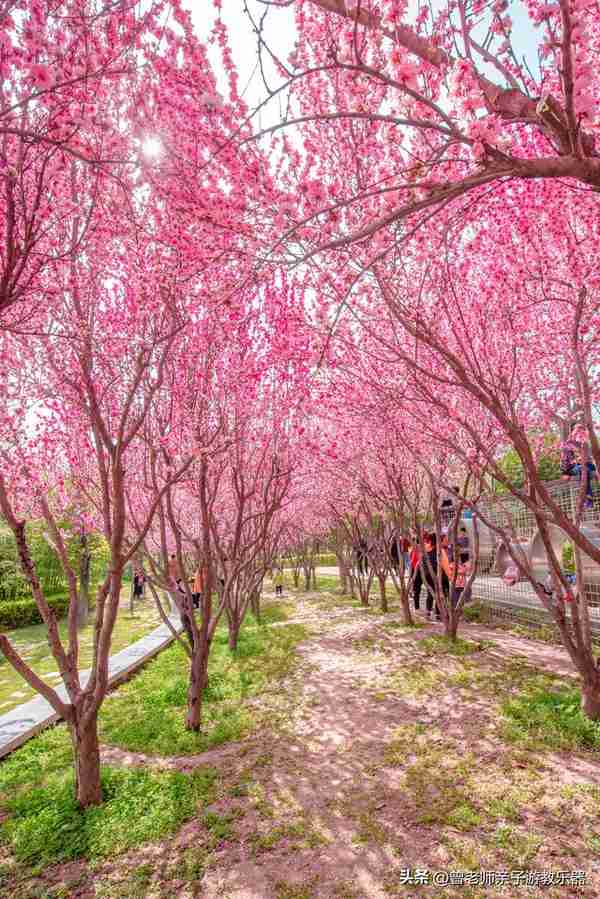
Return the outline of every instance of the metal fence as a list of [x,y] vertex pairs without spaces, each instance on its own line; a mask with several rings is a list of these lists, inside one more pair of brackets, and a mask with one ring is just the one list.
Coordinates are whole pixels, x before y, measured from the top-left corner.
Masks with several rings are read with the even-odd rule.
[[[473,586],[473,598],[482,601],[496,617],[520,620],[531,625],[552,620],[529,582],[506,583],[502,576],[510,559],[506,549],[489,533],[484,533],[478,571]],[[495,525],[505,528],[510,520],[520,546],[530,563],[536,577],[543,583],[548,570],[547,557],[533,515],[526,506],[515,497],[506,493],[488,497],[481,505],[482,514]],[[588,557],[583,557],[584,590],[589,604],[593,631],[600,633],[600,566]],[[579,494],[579,484],[575,478],[547,483],[547,487],[554,501],[573,520],[575,516]],[[582,526],[587,538],[600,547],[600,489],[597,481],[593,486],[593,499],[591,507],[584,512]],[[550,529],[554,550],[567,571],[574,570],[572,563],[572,552],[567,536],[554,525]]]

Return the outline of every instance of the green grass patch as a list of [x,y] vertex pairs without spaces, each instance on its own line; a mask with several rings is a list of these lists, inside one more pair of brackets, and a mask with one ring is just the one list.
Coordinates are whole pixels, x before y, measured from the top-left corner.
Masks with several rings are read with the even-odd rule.
[[415,807],[415,818],[418,823],[430,826],[449,826],[466,831],[478,826],[482,821],[478,809],[472,805],[468,781],[476,761],[471,754],[458,758],[447,745],[440,749],[425,749],[418,760],[406,769],[405,784],[407,795]]
[[385,748],[383,756],[383,763],[388,766],[402,766],[406,761],[411,753],[417,753],[423,746],[427,744],[427,729],[424,724],[416,723],[406,723],[396,728],[393,733],[392,739]]
[[158,772],[141,769],[102,769],[103,805],[81,810],[75,800],[71,757],[67,751],[68,737],[62,727],[45,744],[43,753],[37,740],[14,753],[0,768],[0,787],[3,808],[11,815],[1,826],[1,839],[9,846],[18,862],[36,865],[79,858],[91,860],[111,857],[130,848],[175,832],[183,822],[193,816],[201,805],[213,798],[216,772],[208,768],[198,770],[189,775],[176,771]]
[[526,744],[530,748],[540,748],[556,750],[567,749],[578,749],[600,751],[600,722],[587,719],[581,710],[581,692],[575,688],[546,689],[526,690],[518,697],[505,701],[502,705],[502,711],[505,717],[502,729],[502,736],[510,742]]
[[271,851],[283,841],[290,841],[289,848],[298,851],[302,849],[313,849],[328,844],[328,839],[317,829],[312,827],[306,819],[302,817],[299,819],[279,824],[262,833],[257,831],[249,835],[248,839],[253,848],[255,855]]
[[283,880],[277,881],[275,885],[275,893],[276,899],[312,899],[318,880],[318,878],[314,877],[309,880],[302,883],[293,884]]
[[392,620],[381,622],[380,627],[386,629],[402,631],[407,631],[421,629],[425,626],[421,623],[414,620],[412,624],[407,624],[403,621]]
[[502,850],[502,854],[506,861],[517,869],[527,868],[537,854],[543,842],[541,838],[531,833],[525,833],[509,825],[502,825],[497,827],[490,840],[490,845]]
[[390,678],[389,683],[394,692],[401,695],[420,697],[438,690],[446,682],[446,674],[441,671],[432,670],[419,665],[417,666],[398,669]]
[[426,637],[418,642],[418,649],[426,655],[446,654],[456,656],[465,656],[473,653],[480,652],[494,645],[493,641],[483,640],[479,641],[465,640],[459,637],[454,641],[444,636]]
[[[181,754],[196,753],[229,741],[243,739],[259,722],[259,715],[248,707],[247,699],[266,689],[274,682],[290,672],[296,663],[295,645],[307,635],[303,626],[294,624],[277,627],[257,627],[250,618],[240,632],[237,650],[233,653],[228,649],[226,628],[218,629],[214,638],[209,665],[209,684],[204,696],[202,730],[197,734],[185,730],[185,714],[188,679],[188,659],[178,643],[166,650],[131,681],[119,689],[120,699],[103,705],[100,721],[101,740],[130,750],[159,754]],[[274,612],[268,606],[263,615],[280,615],[282,610]]]

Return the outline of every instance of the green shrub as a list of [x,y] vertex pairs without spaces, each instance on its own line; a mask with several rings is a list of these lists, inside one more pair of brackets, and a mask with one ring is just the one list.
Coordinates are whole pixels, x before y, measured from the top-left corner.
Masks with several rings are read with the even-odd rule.
[[[34,598],[22,598],[24,599],[9,600],[0,602],[0,629],[4,630],[38,624],[43,621]],[[69,603],[67,594],[59,594],[47,598],[48,605],[54,610],[59,618],[67,614]]]
[[[547,449],[539,458],[537,470],[541,479],[547,481],[557,480],[560,476],[560,458],[555,445],[549,437],[546,441]],[[515,487],[522,487],[524,483],[524,476],[523,467],[518,454],[515,450],[508,450],[499,461],[499,466]],[[506,488],[494,480],[493,485],[496,493],[504,493]]]
[[[35,601],[31,596],[8,601],[0,601],[0,630],[25,627],[42,623],[42,619]],[[67,615],[69,607],[69,599],[66,593],[61,592],[54,595],[46,595],[47,604],[55,611],[59,619]],[[89,590],[90,608],[95,607],[95,600],[97,585],[92,583]]]
[[600,751],[600,722],[591,720],[584,715],[581,709],[581,692],[575,688],[564,688],[557,690],[549,689],[533,691],[529,690],[502,705],[502,710],[506,720],[503,728],[507,739],[514,742],[534,743],[549,749],[588,749]]

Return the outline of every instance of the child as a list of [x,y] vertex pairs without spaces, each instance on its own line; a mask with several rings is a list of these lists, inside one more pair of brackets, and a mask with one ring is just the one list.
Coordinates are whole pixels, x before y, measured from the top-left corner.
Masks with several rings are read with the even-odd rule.
[[283,594],[283,572],[282,567],[278,566],[274,579],[275,588],[276,596],[281,597]]
[[470,557],[469,550],[469,540],[466,528],[461,526],[459,533],[459,535],[456,542],[460,553],[459,558],[460,563],[464,564],[468,562]]

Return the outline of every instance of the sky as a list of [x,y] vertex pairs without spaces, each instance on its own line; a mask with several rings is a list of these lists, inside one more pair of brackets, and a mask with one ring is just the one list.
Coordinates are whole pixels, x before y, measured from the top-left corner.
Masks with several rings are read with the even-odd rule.
[[[267,6],[257,0],[222,0],[222,17],[228,28],[233,53],[240,76],[240,90],[249,82],[245,95],[249,106],[254,107],[266,94],[260,73],[256,68],[257,58],[257,43],[249,17],[244,10],[246,6],[256,23],[267,10],[264,33],[266,41],[277,50],[285,60],[292,51],[296,38],[293,3],[285,7]],[[537,75],[537,46],[540,37],[539,32],[530,22],[525,4],[520,0],[511,0],[507,11],[514,23],[512,38],[515,51],[519,60],[525,57],[533,72]],[[210,0],[187,0],[200,37],[205,40],[208,36],[217,11]],[[263,127],[273,123],[278,113],[277,100],[271,102],[265,114],[271,120],[262,122]],[[213,51],[210,57],[215,69],[225,91],[226,87],[217,53]],[[275,85],[279,79],[270,71],[271,81]],[[435,0],[434,5],[445,4],[445,0]]]
[[[296,36],[293,7],[267,7],[256,0],[222,0],[222,18],[228,29],[231,48],[239,72],[239,89],[250,108],[254,108],[267,95],[258,66],[257,40],[250,20],[244,10],[245,4],[256,23],[267,9],[264,36],[268,44],[276,49],[283,60],[287,60],[294,47]],[[207,39],[215,19],[216,11],[210,0],[187,0],[199,37],[203,40]],[[272,99],[257,116],[255,128],[268,127],[281,119],[278,99]],[[209,51],[209,57],[223,94],[227,95],[227,82],[222,71],[218,50],[213,46]],[[281,80],[272,67],[266,73],[271,87],[277,86]]]

